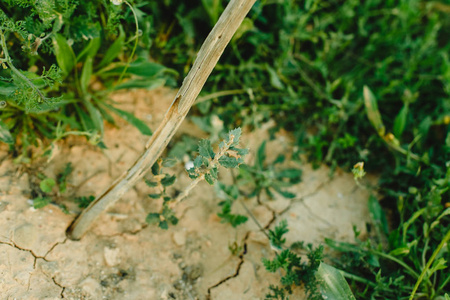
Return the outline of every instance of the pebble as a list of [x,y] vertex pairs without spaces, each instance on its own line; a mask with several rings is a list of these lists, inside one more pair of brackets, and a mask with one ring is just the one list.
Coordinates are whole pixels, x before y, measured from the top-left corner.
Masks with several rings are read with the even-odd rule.
[[120,262],[120,249],[118,248],[113,248],[105,247],[104,250],[104,258],[107,265],[111,267],[114,266],[118,265]]
[[102,298],[102,294],[101,287],[100,283],[95,280],[92,278],[88,278],[81,282],[81,288],[83,292],[94,299],[98,299]]
[[176,245],[180,246],[184,246],[186,243],[186,232],[184,231],[178,231],[173,234],[173,239]]

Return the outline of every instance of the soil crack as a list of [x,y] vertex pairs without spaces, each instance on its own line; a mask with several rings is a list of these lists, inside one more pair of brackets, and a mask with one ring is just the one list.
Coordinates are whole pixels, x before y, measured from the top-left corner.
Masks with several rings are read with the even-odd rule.
[[216,288],[231,279],[235,278],[240,275],[239,274],[242,266],[244,262],[244,257],[247,253],[247,241],[250,235],[251,231],[248,231],[245,236],[243,242],[243,251],[241,255],[239,257],[240,260],[236,268],[236,270],[234,274],[227,277],[223,279],[214,285],[208,288],[207,293],[206,299],[209,300],[211,299],[211,293],[212,289]]
[[56,246],[65,244],[67,242],[68,238],[67,237],[61,242],[56,242],[46,253],[43,258],[46,262],[47,261],[46,257],[56,248]]
[[[333,180],[329,178],[328,180],[323,182],[316,187],[312,192],[308,194],[298,198],[293,198],[291,201],[291,205],[292,203],[293,202],[302,202],[311,197],[316,195],[318,192],[332,181]],[[283,214],[285,212],[284,210]],[[280,214],[281,216],[281,213]]]
[[52,280],[54,284],[62,289],[60,294],[61,298],[65,298],[64,296],[64,292],[66,288],[56,281],[55,277],[51,277]]
[[18,250],[30,253],[33,257],[34,258],[33,269],[35,269],[36,265],[37,259],[42,259],[47,262],[49,261],[44,257],[36,255],[31,249],[26,249],[21,247],[14,243],[15,242],[11,240],[10,242],[4,242],[0,241],[0,244],[8,245]]

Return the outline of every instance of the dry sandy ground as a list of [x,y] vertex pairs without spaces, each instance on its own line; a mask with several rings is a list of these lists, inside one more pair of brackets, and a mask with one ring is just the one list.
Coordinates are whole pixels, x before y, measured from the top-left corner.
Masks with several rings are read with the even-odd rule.
[[[80,210],[72,201],[75,196],[97,195],[132,164],[148,140],[130,125],[120,122],[120,129],[108,125],[104,136],[108,150],[101,150],[80,139],[70,139],[60,144],[49,162],[40,162],[27,166],[16,166],[3,147],[0,154],[0,299],[264,299],[269,283],[278,283],[279,275],[266,272],[260,259],[273,257],[274,253],[265,237],[252,220],[234,230],[229,224],[222,224],[216,215],[219,209],[213,188],[203,182],[196,188],[188,199],[177,207],[180,223],[166,231],[144,224],[148,212],[155,211],[157,204],[148,197],[149,189],[144,183],[139,184],[99,218],[93,227],[81,241],[67,240],[65,230]],[[246,200],[246,204],[263,227],[272,228],[284,218],[289,223],[288,244],[300,240],[319,244],[327,237],[343,241],[353,241],[353,224],[364,232],[366,223],[369,219],[367,206],[368,192],[355,184],[352,175],[337,171],[331,179],[327,167],[314,170],[306,163],[303,168],[303,181],[289,190],[299,195],[294,199],[262,199],[261,205],[254,200]],[[155,129],[172,100],[175,92],[164,89],[151,92],[134,91],[114,96],[122,108],[133,112]],[[71,213],[65,214],[56,203],[37,210],[31,207],[32,190],[38,188],[36,174],[41,173],[54,179],[69,161],[74,168],[68,179],[68,190],[54,201],[67,205]],[[289,150],[289,138],[280,134],[277,139],[268,143],[269,158]],[[243,145],[254,151],[265,136],[264,129],[243,135]],[[175,188],[180,189],[190,182],[184,171],[177,168],[178,178]],[[243,248],[237,255],[230,254],[229,245],[235,242]],[[192,132],[192,128],[185,122],[180,131]],[[304,299],[303,291],[296,291],[295,299]],[[245,213],[237,204],[236,210]]]

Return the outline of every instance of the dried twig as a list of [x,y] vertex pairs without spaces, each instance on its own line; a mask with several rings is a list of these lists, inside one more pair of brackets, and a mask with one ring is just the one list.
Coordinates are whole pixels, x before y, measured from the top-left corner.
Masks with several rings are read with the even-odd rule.
[[159,157],[182,122],[190,109],[225,48],[256,0],[231,0],[214,27],[206,39],[199,51],[193,66],[184,81],[173,102],[167,112],[164,119],[147,144],[145,151],[132,167],[120,177],[105,191],[92,202],[71,225],[67,232],[69,238],[77,240],[81,238],[98,216],[109,206],[115,202],[140,180],[147,172]]

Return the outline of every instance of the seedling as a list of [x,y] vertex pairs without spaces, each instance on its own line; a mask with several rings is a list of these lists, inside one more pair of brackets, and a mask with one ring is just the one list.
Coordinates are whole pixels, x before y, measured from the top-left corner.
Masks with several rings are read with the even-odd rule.
[[[175,225],[179,222],[175,215],[174,208],[189,195],[190,191],[199,183],[204,180],[211,185],[218,181],[219,166],[226,168],[236,168],[243,163],[244,156],[248,153],[248,149],[242,149],[238,147],[242,129],[238,128],[230,131],[219,145],[217,151],[215,152],[209,140],[202,140],[199,142],[198,155],[195,159],[191,168],[187,169],[188,176],[193,180],[177,197],[173,198],[169,195],[166,188],[173,184],[177,178],[173,175],[163,174],[164,160],[159,160],[152,168],[153,178],[146,181],[147,185],[156,189],[158,191],[149,195],[150,198],[163,200],[161,211],[150,213],[147,217],[146,221],[151,224],[156,224],[163,229],[167,229],[169,224]],[[231,214],[230,205],[226,206],[222,213],[221,217],[225,220],[231,223],[234,227],[246,221],[246,217]],[[168,161],[174,161],[169,159]]]
[[253,188],[253,189],[248,196],[251,197],[260,194],[263,190],[272,199],[274,196],[273,190],[286,198],[294,198],[295,194],[284,189],[300,182],[302,173],[300,169],[294,168],[283,168],[279,166],[286,158],[282,155],[278,156],[272,163],[267,163],[266,160],[265,150],[266,146],[266,141],[264,141],[259,148],[256,155],[255,164],[252,166],[247,165],[241,168],[238,178],[242,184],[250,184]]
[[[291,294],[293,285],[299,286],[304,285],[309,299],[323,299],[318,287],[319,282],[316,277],[316,273],[323,257],[323,245],[314,249],[311,243],[305,247],[302,242],[293,244],[291,248],[286,248],[285,244],[286,240],[282,236],[288,232],[286,221],[281,221],[274,229],[269,231],[270,242],[277,250],[276,256],[273,260],[263,259],[263,263],[267,271],[274,273],[282,269],[282,276],[280,281],[283,287],[276,287],[272,285],[269,287],[270,293],[266,295],[266,299],[286,299],[286,293]],[[302,262],[301,257],[293,251],[300,249],[307,250],[307,254],[308,262]]]
[[[67,181],[68,177],[73,170],[71,163],[67,163],[63,171],[57,175],[57,180],[46,176],[42,174],[37,176],[41,178],[41,180],[39,183],[39,187],[38,196],[33,201],[33,207],[36,209],[42,208],[51,203],[53,199],[57,197],[66,192],[67,188]],[[58,191],[56,193],[55,188],[56,187]]]

